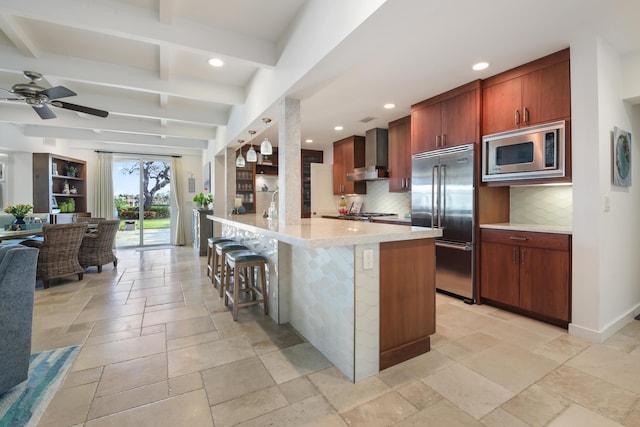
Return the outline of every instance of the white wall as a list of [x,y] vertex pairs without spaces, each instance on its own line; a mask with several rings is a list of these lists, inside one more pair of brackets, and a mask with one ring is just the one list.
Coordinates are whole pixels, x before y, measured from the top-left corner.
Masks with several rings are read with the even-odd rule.
[[[572,157],[574,193],[573,238],[573,309],[570,333],[596,341],[603,341],[623,326],[640,310],[639,263],[634,259],[640,250],[640,240],[632,237],[640,235],[636,219],[640,210],[640,195],[632,186],[627,188],[612,186],[612,133],[614,125],[637,133],[639,125],[638,114],[631,115],[632,109],[623,102],[623,76],[625,72],[622,57],[603,40],[595,36],[586,36],[571,44],[572,110]],[[632,149],[632,164],[638,164],[638,150]],[[604,212],[604,199],[609,197],[610,211]]]

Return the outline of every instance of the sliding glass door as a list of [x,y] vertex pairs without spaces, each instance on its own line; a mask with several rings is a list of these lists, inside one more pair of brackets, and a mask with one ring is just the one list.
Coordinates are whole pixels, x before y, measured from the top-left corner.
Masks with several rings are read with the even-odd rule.
[[170,244],[171,228],[170,207],[171,193],[171,159],[158,159],[154,160],[139,158],[114,157],[113,167],[114,191],[114,203],[117,215],[121,222],[116,242],[116,247],[128,247],[162,245]]

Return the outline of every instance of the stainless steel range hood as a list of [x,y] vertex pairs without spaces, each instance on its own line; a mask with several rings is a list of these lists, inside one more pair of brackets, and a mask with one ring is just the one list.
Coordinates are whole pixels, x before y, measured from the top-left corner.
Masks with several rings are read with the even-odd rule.
[[365,166],[361,168],[356,168],[353,173],[347,173],[347,181],[366,181],[384,179],[388,179],[388,129],[375,128],[366,131],[365,140]]

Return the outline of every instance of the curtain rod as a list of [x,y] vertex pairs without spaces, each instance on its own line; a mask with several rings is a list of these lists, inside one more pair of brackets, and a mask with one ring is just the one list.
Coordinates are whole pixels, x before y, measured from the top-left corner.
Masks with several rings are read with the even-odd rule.
[[101,150],[93,150],[97,153],[119,154],[128,155],[148,156],[165,157],[182,158],[182,156],[180,155],[174,155],[166,154],[168,155],[154,154],[145,153],[125,152],[117,152]]

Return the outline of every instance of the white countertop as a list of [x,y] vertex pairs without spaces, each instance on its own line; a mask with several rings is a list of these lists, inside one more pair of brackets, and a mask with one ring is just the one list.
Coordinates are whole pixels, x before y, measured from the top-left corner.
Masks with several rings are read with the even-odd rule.
[[264,218],[259,214],[233,215],[220,216],[214,215],[207,215],[208,219],[249,231],[256,232],[289,244],[311,248],[353,245],[441,237],[442,231],[438,229],[400,225],[318,218],[302,219],[300,224],[280,226],[275,222]]
[[569,226],[556,226],[552,225],[530,224],[508,223],[495,223],[491,224],[481,224],[479,228],[484,228],[521,231],[540,232],[562,234],[572,234],[572,228]]

